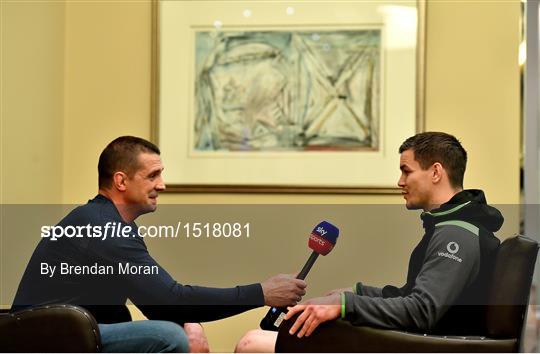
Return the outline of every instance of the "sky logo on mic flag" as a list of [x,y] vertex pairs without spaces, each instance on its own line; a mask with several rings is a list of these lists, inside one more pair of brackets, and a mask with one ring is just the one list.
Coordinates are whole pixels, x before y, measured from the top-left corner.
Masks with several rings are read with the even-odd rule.
[[332,224],[326,221],[322,221],[314,228],[310,236],[309,240],[308,245],[311,249],[319,254],[324,255],[328,254],[333,248],[339,235],[339,229]]
[[320,227],[317,227],[317,232],[321,234],[321,236],[323,236],[327,233],[322,226],[318,226]]

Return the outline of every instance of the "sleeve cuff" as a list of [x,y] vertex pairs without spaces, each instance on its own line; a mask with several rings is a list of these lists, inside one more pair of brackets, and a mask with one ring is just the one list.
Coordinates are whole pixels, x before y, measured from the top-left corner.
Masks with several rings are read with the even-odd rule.
[[248,304],[258,306],[265,306],[265,299],[264,294],[261,283],[252,284],[243,286],[241,286],[243,289],[243,300]]

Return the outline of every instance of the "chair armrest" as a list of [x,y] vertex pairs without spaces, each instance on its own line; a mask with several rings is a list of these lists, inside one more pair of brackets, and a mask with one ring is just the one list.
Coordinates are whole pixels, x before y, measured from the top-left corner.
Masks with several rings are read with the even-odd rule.
[[280,328],[275,348],[276,352],[515,352],[519,349],[517,339],[494,340],[482,337],[463,337],[437,336],[420,334],[394,330],[385,330],[371,327],[355,326],[346,321],[340,320],[323,323],[309,337],[297,338],[296,335],[291,336],[288,332],[296,317],[284,322]]
[[73,305],[52,305],[27,309],[0,316],[0,352],[92,352],[99,351],[101,347],[100,335],[98,326],[92,315],[84,309]]
[[0,309],[0,317],[4,316],[8,316],[9,315],[9,311],[11,310],[7,309]]

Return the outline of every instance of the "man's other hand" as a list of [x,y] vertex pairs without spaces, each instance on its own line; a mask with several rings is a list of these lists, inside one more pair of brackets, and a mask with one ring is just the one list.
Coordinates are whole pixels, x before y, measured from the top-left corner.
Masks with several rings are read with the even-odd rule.
[[276,307],[293,306],[297,304],[305,294],[306,282],[295,278],[297,274],[279,274],[281,275],[274,276],[263,282],[261,284],[263,290],[265,305]]
[[340,294],[344,292],[354,292],[353,288],[351,287],[347,287],[349,288],[344,288],[336,289],[332,290],[325,295],[325,296],[329,296],[337,294]]
[[289,334],[294,335],[298,330],[297,337],[300,338],[311,335],[311,334],[315,329],[321,323],[339,318],[341,314],[341,294],[339,293],[330,296],[315,298],[307,301],[303,304],[297,305],[291,308],[285,317],[285,321],[291,318],[296,314],[302,312],[298,317],[293,325],[290,329]]
[[189,343],[190,353],[209,353],[209,344],[201,324],[197,323],[184,323],[184,330],[187,336]]

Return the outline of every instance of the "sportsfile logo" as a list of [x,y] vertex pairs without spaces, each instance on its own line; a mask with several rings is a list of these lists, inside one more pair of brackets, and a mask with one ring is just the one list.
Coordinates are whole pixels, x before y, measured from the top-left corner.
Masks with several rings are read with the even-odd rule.
[[463,260],[455,255],[459,250],[459,244],[456,244],[458,243],[452,241],[448,243],[446,248],[447,252],[438,252],[438,256],[443,257],[445,257],[461,263],[462,261]]

